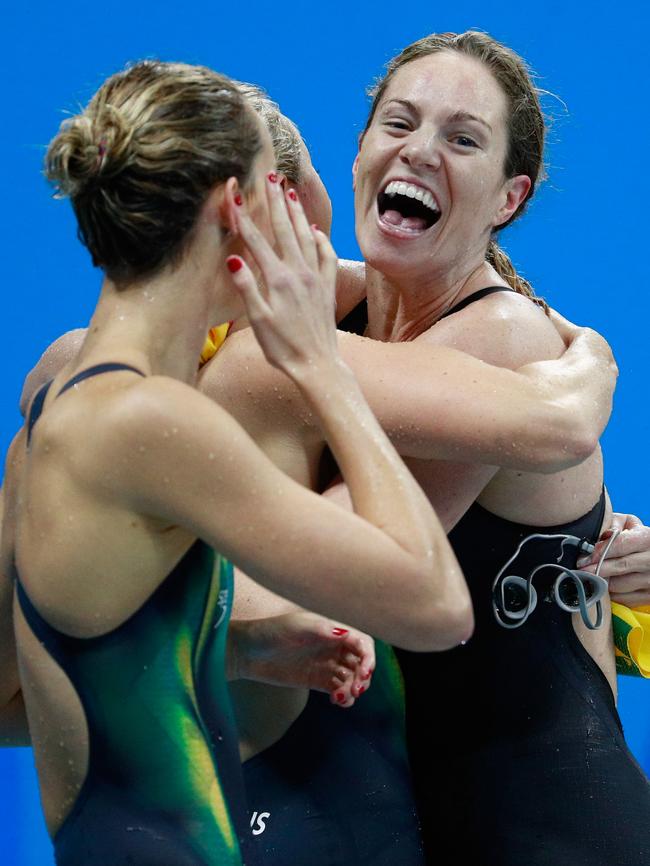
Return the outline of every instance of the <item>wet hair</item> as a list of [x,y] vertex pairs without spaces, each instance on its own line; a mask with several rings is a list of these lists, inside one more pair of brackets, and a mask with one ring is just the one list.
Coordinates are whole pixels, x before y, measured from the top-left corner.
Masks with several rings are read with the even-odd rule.
[[45,161],[45,175],[55,187],[57,196],[70,198],[77,218],[79,238],[90,251],[93,263],[117,283],[132,281],[179,262],[190,241],[199,211],[214,186],[235,176],[244,187],[250,177],[254,161],[262,146],[261,127],[233,81],[205,67],[143,60],[108,78],[82,112],[64,121],[49,146]]
[[507,108],[507,150],[504,166],[504,177],[509,178],[519,175],[527,175],[532,182],[526,198],[507,222],[495,229],[486,252],[486,259],[514,290],[529,297],[548,311],[546,303],[536,296],[530,284],[518,274],[509,258],[496,242],[496,234],[520,216],[534,193],[538,183],[544,178],[544,156],[545,124],[538,93],[533,83],[529,67],[519,55],[487,34],[476,31],[467,31],[461,34],[447,33],[429,35],[409,45],[387,64],[387,73],[369,91],[372,103],[364,134],[371,124],[378,106],[391,80],[399,69],[411,61],[444,51],[452,51],[477,59],[490,71],[500,86],[506,98]]
[[265,124],[270,134],[275,154],[278,171],[284,174],[289,181],[296,184],[300,183],[302,176],[302,157],[301,146],[304,142],[298,129],[293,122],[282,113],[278,104],[272,100],[261,87],[248,83],[238,82],[238,87],[248,102]]

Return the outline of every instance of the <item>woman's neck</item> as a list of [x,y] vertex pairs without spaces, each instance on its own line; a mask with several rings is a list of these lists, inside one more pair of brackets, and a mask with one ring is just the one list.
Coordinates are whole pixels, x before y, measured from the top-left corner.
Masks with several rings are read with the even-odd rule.
[[180,266],[172,271],[168,269],[157,276],[118,287],[108,278],[104,280],[99,301],[75,365],[89,366],[106,361],[128,363],[147,374],[169,376],[190,383],[195,383],[200,355],[208,331],[219,317],[214,291],[214,267],[197,264],[197,258],[188,254]]
[[410,277],[398,278],[388,277],[366,264],[366,284],[368,304],[368,337],[386,342],[400,342],[413,340],[433,326],[447,311],[464,298],[487,285],[505,285],[504,281],[485,260],[454,273],[438,276],[419,284]]

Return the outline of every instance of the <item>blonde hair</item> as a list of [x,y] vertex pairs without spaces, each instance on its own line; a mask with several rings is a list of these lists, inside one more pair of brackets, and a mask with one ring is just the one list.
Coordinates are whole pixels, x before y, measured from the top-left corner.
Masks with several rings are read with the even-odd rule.
[[487,67],[503,90],[508,105],[507,124],[508,145],[503,174],[508,178],[526,174],[532,182],[526,198],[507,222],[494,231],[486,252],[486,259],[514,290],[530,298],[548,313],[548,306],[542,298],[537,297],[529,282],[519,275],[509,257],[498,244],[496,238],[497,232],[509,225],[523,213],[538,184],[544,177],[544,154],[545,124],[537,90],[532,82],[531,73],[525,61],[513,51],[487,34],[475,31],[460,33],[431,34],[409,45],[388,63],[386,75],[369,90],[372,103],[364,134],[371,124],[378,106],[390,81],[399,69],[413,60],[444,51],[453,51],[477,59]]
[[278,170],[286,176],[289,181],[299,184],[302,177],[302,157],[301,146],[304,142],[298,129],[294,123],[282,113],[278,104],[270,98],[266,92],[260,87],[249,83],[239,82],[238,87],[248,102],[265,124],[271,136]]
[[201,207],[212,187],[234,175],[244,185],[249,178],[254,160],[262,146],[259,123],[232,81],[206,67],[143,60],[106,80],[81,113],[65,121],[47,149],[44,172],[59,196],[70,197],[78,222],[80,240],[88,247],[94,265],[101,267],[115,282],[130,281],[181,259]]

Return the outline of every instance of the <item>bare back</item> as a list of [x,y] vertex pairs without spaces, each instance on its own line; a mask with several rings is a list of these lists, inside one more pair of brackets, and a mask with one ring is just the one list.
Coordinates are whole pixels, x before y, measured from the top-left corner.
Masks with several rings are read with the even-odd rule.
[[[22,586],[39,613],[57,632],[79,638],[94,638],[114,631],[140,609],[195,540],[185,531],[126,509],[111,496],[110,465],[101,466],[101,450],[93,447],[102,437],[102,420],[110,410],[110,403],[142,381],[132,373],[120,371],[82,384],[82,393],[66,393],[56,400],[57,386],[64,383],[58,376],[27,450],[26,435],[22,430],[11,448],[17,459],[8,463],[6,494],[12,518],[9,525],[10,542]],[[16,599],[14,603],[15,632],[23,692],[28,710],[46,820],[51,832],[55,832],[64,820],[81,789],[88,767],[88,733],[83,707],[66,674],[32,632]]]

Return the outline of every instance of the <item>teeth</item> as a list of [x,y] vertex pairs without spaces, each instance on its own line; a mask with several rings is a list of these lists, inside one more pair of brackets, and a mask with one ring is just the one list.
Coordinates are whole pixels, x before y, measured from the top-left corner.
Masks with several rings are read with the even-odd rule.
[[438,208],[432,194],[428,191],[414,185],[399,181],[391,181],[387,186],[384,192],[386,196],[403,195],[420,201],[428,208],[437,213]]

